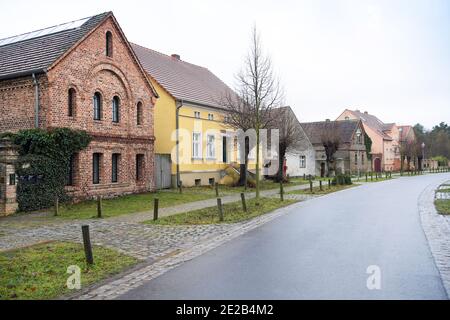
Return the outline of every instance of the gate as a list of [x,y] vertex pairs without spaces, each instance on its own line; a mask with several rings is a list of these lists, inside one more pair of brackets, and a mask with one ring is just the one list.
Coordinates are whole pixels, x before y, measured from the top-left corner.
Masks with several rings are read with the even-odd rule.
[[170,188],[171,186],[171,155],[169,154],[156,154],[155,157],[155,166],[156,188],[159,189],[163,189]]

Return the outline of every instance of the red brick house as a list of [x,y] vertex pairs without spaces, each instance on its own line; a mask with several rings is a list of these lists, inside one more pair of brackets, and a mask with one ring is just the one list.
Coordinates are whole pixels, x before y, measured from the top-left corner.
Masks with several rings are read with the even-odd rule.
[[153,108],[157,94],[115,18],[111,11],[99,15],[9,38],[0,40],[0,133],[36,127],[47,129],[62,127],[86,130],[93,138],[89,147],[73,157],[68,189],[76,198],[86,198],[98,195],[108,196],[154,190],[153,166],[154,160],[154,139]]

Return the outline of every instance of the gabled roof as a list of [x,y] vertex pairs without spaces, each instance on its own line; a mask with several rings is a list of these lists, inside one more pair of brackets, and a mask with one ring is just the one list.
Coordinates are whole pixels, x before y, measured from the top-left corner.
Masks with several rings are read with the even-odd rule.
[[222,81],[210,71],[206,68],[183,61],[175,57],[169,56],[136,44],[131,45],[142,65],[149,75],[173,97],[178,100],[183,100],[185,102],[221,108],[220,102],[227,93],[232,93],[231,89]]
[[385,131],[390,130],[394,124],[386,124],[384,123],[379,119],[377,117],[366,112],[361,112],[358,110],[352,110],[346,109],[346,111],[348,111],[353,114],[356,118],[360,119],[363,123],[372,129],[377,132],[386,140],[392,140],[392,137],[391,137],[383,131]]
[[414,131],[412,126],[408,125],[404,125],[402,126],[398,126],[400,134],[400,141],[404,141],[412,134],[414,134]]
[[112,12],[107,12],[98,15],[52,27],[35,31],[21,35],[0,40],[0,79],[13,78],[28,75],[32,73],[42,73],[67,51],[86,35],[106,19]]
[[320,122],[300,123],[304,131],[313,145],[322,144],[322,138],[325,132],[329,130],[333,130],[333,132],[339,136],[342,143],[351,143],[352,138],[354,133],[358,127],[360,120],[343,120],[341,121],[324,121]]

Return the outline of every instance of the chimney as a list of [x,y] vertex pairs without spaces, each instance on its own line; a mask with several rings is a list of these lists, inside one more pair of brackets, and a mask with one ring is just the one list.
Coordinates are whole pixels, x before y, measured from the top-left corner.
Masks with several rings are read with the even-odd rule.
[[363,111],[365,112],[363,113],[367,115],[369,113],[367,111]]
[[358,109],[354,110],[358,113],[360,113],[360,110]]
[[172,58],[177,60],[181,60],[180,55],[178,54],[171,54],[171,56]]

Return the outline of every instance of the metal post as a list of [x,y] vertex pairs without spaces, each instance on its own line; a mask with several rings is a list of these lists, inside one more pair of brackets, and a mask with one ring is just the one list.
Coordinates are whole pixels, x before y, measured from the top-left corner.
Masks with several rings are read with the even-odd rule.
[[217,198],[217,203],[219,215],[219,219],[222,223],[224,221],[223,210],[221,198]]
[[90,239],[89,226],[87,225],[83,225],[82,228],[82,232],[84,248],[85,253],[86,261],[88,265],[92,265],[94,263],[93,259],[92,248]]
[[159,200],[158,198],[154,198],[154,209],[153,214],[154,212],[154,216],[153,220],[155,221],[158,220],[158,216],[159,204]]

